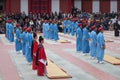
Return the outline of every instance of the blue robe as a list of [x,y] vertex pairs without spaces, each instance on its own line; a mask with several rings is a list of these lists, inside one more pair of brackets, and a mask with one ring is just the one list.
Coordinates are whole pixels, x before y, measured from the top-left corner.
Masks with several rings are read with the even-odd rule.
[[105,43],[105,42],[103,34],[100,32],[99,32],[97,36],[97,57],[98,61],[103,61],[104,53],[104,49],[101,47],[106,44]]
[[89,53],[90,50],[89,45],[89,40],[88,42],[89,38],[89,35],[88,30],[85,26],[85,28],[83,28],[83,32],[82,43],[82,48],[83,54]]
[[67,22],[67,31],[69,35],[71,31],[71,21],[69,19]]
[[9,38],[10,42],[14,42],[14,28],[12,24],[9,24],[9,30],[10,28],[9,32],[10,30],[9,34]]
[[9,23],[6,23],[6,38],[8,39],[9,30],[8,27],[9,27]]
[[73,22],[71,22],[71,32],[72,36],[74,36],[75,28],[75,23]]
[[22,42],[22,52],[24,56],[26,52],[26,47],[25,49],[26,43],[26,32],[24,31],[21,36]]
[[54,30],[52,22],[50,25],[50,29],[48,30],[50,30],[49,35],[50,37],[48,38],[53,39],[54,33],[53,32]]
[[31,53],[32,39],[33,41],[32,34],[31,33],[27,33],[26,36],[26,52],[25,57],[26,55],[26,61],[27,59],[28,63],[31,63],[32,60]]
[[21,38],[21,33],[19,29],[17,27],[16,32],[16,36],[15,47],[16,51],[20,51],[22,49]]
[[43,29],[42,28],[43,32],[42,30],[43,34],[44,39],[46,37],[45,32],[45,24],[47,23],[43,23],[42,25]]
[[67,21],[65,19],[63,23],[63,29],[65,35],[67,31]]
[[46,39],[49,39],[49,27],[50,29],[49,23],[46,23],[45,28],[46,33],[45,36],[46,34]]
[[96,53],[97,45],[97,35],[95,31],[93,31],[95,30],[91,31],[90,36],[91,40],[90,41],[90,56],[92,57],[96,57]]
[[28,35],[27,31],[25,34],[25,41],[26,39],[25,46],[25,58],[26,56],[28,47],[27,49],[27,33]]
[[54,31],[54,40],[57,41],[58,39],[58,28],[57,24],[55,24],[53,25]]
[[75,25],[75,32],[77,30],[78,26],[78,22],[76,20]]
[[82,49],[82,31],[80,27],[78,27],[76,31],[76,51],[81,51]]
[[10,42],[10,22],[8,25],[8,39]]

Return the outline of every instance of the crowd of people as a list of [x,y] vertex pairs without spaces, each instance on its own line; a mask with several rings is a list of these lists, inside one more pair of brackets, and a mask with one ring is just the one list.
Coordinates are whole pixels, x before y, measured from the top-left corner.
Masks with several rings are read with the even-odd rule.
[[103,26],[100,25],[98,29],[95,25],[94,25],[90,27],[91,28],[89,33],[89,30],[87,28],[89,27],[87,26],[83,27],[81,22],[80,24],[79,22],[78,27],[76,31],[76,51],[78,52],[82,52],[83,55],[88,55],[86,54],[90,53],[90,58],[93,59],[97,59],[97,63],[102,63],[100,64],[104,63],[103,61],[105,46],[105,42],[103,33],[104,29]]
[[[39,36],[39,40],[37,37],[38,37],[36,32],[33,33],[33,36],[31,32],[33,30],[29,27],[24,27],[22,31],[22,34],[20,30],[20,25],[18,22],[16,25],[15,36],[16,34],[15,45],[15,49],[17,54],[21,53],[22,51],[22,53],[26,59],[27,62],[29,62],[27,63],[31,65],[32,63],[32,68],[33,70],[37,70],[37,74],[38,76],[42,76],[46,75],[47,71],[46,73],[45,69],[46,71],[47,59],[46,55],[43,44],[44,42],[44,38],[41,36]],[[6,31],[7,29],[6,33],[6,37],[10,42],[14,42],[14,31],[13,31],[14,29],[11,23],[11,20],[7,20],[6,23]],[[40,42],[38,44],[37,40],[38,41]]]
[[[119,14],[115,13],[107,14],[90,14],[86,12],[79,12],[81,11],[76,12],[76,8],[75,10],[72,10],[70,14],[60,12],[58,15],[55,11],[55,13],[45,14],[47,13],[42,14],[38,13],[31,13],[27,16],[25,13],[25,12],[17,14],[8,14],[2,18],[6,21],[5,30],[6,37],[10,42],[14,42],[15,39],[15,49],[18,55],[22,49],[22,53],[25,57],[28,63],[28,64],[32,64],[32,69],[35,70],[37,69],[38,75],[43,76],[45,72],[46,74],[46,70],[45,66],[47,65],[47,60],[45,52],[43,45],[44,41],[44,39],[48,39],[56,41],[60,38],[59,37],[58,32],[62,32],[71,36],[76,36],[76,50],[77,52],[81,52],[84,54],[82,55],[87,55],[87,53],[91,53],[90,54],[91,59],[95,59],[99,60],[96,62],[101,63],[103,63],[104,52],[105,48],[105,42],[103,32],[105,30],[115,30],[115,36],[119,36],[120,22],[119,23],[120,17],[119,19]],[[37,34],[39,32],[43,34],[37,38]],[[38,40],[39,42],[39,43],[37,42]],[[15,32],[15,36],[14,34]],[[16,39],[15,37],[16,35]]]
[[[9,13],[2,17],[2,21],[7,21],[5,20],[10,19],[14,21],[12,22],[15,28],[16,24],[15,26],[16,23],[20,23],[22,29],[25,26],[30,26],[34,31],[37,30],[41,32],[42,32],[42,25],[44,20],[49,20],[46,22],[53,23],[50,21],[57,20],[58,30],[61,32],[63,32],[63,28],[65,27],[63,27],[65,19],[66,18],[68,19],[68,23],[70,23],[70,21],[72,22],[80,22],[83,17],[86,17],[89,21],[90,26],[94,24],[95,22],[97,27],[97,25],[103,25],[104,29],[107,30],[115,30],[117,35],[119,31],[118,31],[120,27],[119,28],[120,22],[120,13],[114,13],[116,12],[108,13],[103,13],[105,14],[97,13],[91,13],[91,14],[86,12],[82,12],[78,9],[74,8],[71,11],[71,13],[58,12],[60,13],[54,12],[56,13],[51,12],[50,14],[44,13],[43,14],[39,13],[34,13],[30,12],[29,15],[25,15],[27,14],[25,12],[19,13]],[[1,34],[2,33],[6,31],[2,28],[2,30],[0,27],[1,32],[0,30]],[[73,21],[72,18],[76,18],[78,18]],[[117,28],[114,27],[116,26]],[[69,31],[69,28],[68,29]]]

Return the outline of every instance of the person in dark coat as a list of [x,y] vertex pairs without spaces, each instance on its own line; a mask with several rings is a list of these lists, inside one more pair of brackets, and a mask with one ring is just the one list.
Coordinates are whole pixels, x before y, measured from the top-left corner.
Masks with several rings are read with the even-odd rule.
[[114,36],[117,36],[115,37],[119,36],[119,32],[120,26],[118,23],[118,21],[116,21],[116,23],[114,25]]

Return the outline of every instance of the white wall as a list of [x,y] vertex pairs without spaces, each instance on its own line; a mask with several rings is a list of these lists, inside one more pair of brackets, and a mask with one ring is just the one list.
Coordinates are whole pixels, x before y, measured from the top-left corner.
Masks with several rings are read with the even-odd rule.
[[60,0],[52,0],[52,10],[51,8],[52,12],[56,12],[54,11],[59,12],[60,8]]
[[115,11],[113,12],[117,12],[117,0],[111,0],[110,3],[110,12]]
[[100,4],[99,0],[93,0],[92,11],[96,13],[97,12],[99,12],[100,8]]
[[80,9],[81,11],[81,0],[74,0],[74,5],[75,7]]
[[26,15],[28,15],[28,0],[20,0],[21,2],[21,6],[20,4],[21,10],[21,12],[25,11]]

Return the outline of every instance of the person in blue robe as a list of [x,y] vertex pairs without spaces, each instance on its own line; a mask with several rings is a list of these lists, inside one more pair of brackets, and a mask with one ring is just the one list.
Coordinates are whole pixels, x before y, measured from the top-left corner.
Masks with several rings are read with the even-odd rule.
[[10,21],[9,28],[9,38],[10,42],[14,42],[14,26],[12,25],[12,21]]
[[96,58],[96,54],[97,44],[97,37],[96,30],[97,30],[96,26],[93,26],[91,27],[92,31],[90,33],[90,53],[91,59],[95,59]]
[[67,31],[67,17],[63,22],[63,31],[65,35]]
[[56,42],[59,38],[58,37],[58,28],[57,21],[55,21],[54,25],[53,23],[54,33],[54,39]]
[[76,31],[76,51],[79,52],[82,50],[82,24],[80,23],[79,22],[78,27]]
[[8,25],[8,39],[10,42],[10,28],[11,20],[7,21],[9,22]]
[[16,26],[16,37],[15,44],[15,48],[18,54],[19,53],[20,53],[21,48],[22,50],[21,38],[21,33],[19,28],[20,26],[18,23]]
[[67,31],[69,35],[71,32],[71,20],[69,18],[67,21]]
[[27,39],[28,31],[27,31],[29,27],[26,28],[25,38],[26,42],[25,40],[25,56],[24,54],[25,58],[27,53],[28,48],[27,45],[28,47],[27,43]]
[[75,21],[75,33],[78,27],[78,21]]
[[26,31],[27,27],[24,27],[23,30],[21,37],[22,41],[22,52],[24,56],[26,52],[26,47],[25,49],[26,43],[26,34],[27,32]]
[[75,33],[78,27],[78,21],[75,21]]
[[8,31],[9,24],[9,20],[6,20],[6,37],[8,40],[9,29]]
[[71,35],[74,36],[75,29],[75,25],[74,20],[72,20],[71,25]]
[[97,30],[99,30],[99,32],[97,36],[97,57],[98,63],[102,63],[101,64],[103,63],[104,54],[105,46],[105,42],[103,32],[103,30],[104,32],[103,27],[101,27]]
[[30,63],[31,65],[32,60],[31,53],[31,49],[33,38],[31,32],[32,29],[30,28],[31,27],[27,28],[26,41],[26,50],[27,48],[26,52],[25,57],[26,55],[26,59],[29,65]]
[[46,20],[45,20],[42,25],[43,31],[42,29],[43,35],[43,37],[46,38],[46,35],[45,32],[46,34],[45,30]]
[[51,40],[52,40],[54,35],[53,30],[54,32],[53,23],[51,21],[50,26],[50,33],[49,31],[50,35],[49,35]]
[[83,28],[83,32],[82,43],[82,49],[83,55],[87,55],[87,52],[88,54],[90,50],[89,43],[89,37],[90,39],[89,33],[87,27],[87,26]]
[[45,36],[46,34],[46,39],[49,39],[49,31],[50,25],[49,27],[49,22],[47,21],[45,28],[46,33]]

